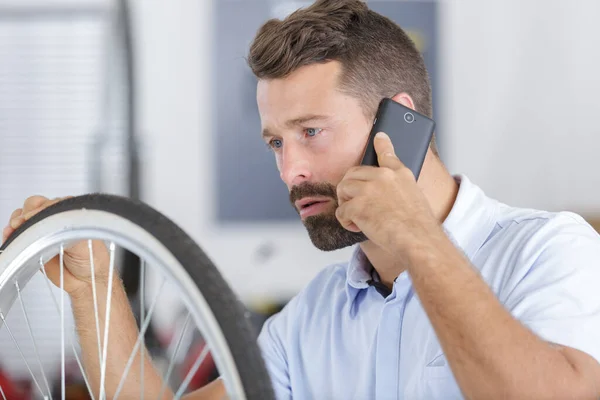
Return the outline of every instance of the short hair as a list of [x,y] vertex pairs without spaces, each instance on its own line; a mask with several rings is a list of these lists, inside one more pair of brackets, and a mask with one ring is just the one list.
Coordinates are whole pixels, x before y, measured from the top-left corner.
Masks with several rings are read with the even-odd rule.
[[[336,60],[341,63],[340,91],[359,99],[367,116],[373,116],[381,99],[405,92],[411,96],[417,112],[432,117],[433,112],[430,81],[423,58],[413,42],[402,28],[388,18],[373,11],[361,0],[318,0],[310,6],[296,10],[284,19],[270,19],[260,27],[251,45],[247,59],[249,65],[257,79],[272,79],[283,78],[303,66]],[[433,139],[432,148],[436,151]]]

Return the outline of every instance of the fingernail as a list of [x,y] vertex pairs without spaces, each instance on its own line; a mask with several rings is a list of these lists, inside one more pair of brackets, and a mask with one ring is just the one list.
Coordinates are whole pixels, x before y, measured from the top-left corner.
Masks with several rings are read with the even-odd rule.
[[378,132],[375,136],[377,138],[389,138],[389,137],[386,133],[382,132]]

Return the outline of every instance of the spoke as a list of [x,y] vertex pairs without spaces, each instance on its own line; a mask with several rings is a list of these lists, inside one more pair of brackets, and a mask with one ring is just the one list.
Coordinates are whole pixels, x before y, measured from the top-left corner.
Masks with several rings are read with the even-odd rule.
[[116,400],[125,382],[125,378],[126,378],[131,367],[136,354],[144,337],[145,333],[148,328],[150,324],[153,313],[159,296],[165,283],[164,278],[157,292],[148,311],[148,313],[141,329],[131,354],[129,358],[119,384],[112,400]]
[[101,348],[100,329],[98,308],[97,295],[95,277],[95,268],[93,254],[92,240],[88,240],[88,245],[90,256],[91,277],[92,281],[92,290],[93,296],[94,308],[96,327],[97,338],[98,354],[98,358],[100,364],[102,359],[101,352]]
[[84,371],[84,370],[83,366],[78,356],[74,347],[73,345],[73,350],[74,350],[77,363],[82,373],[83,378],[87,388],[92,400],[94,400],[93,390],[92,392],[91,386]]
[[162,399],[165,390],[169,379],[175,364],[176,357],[178,353],[186,331],[189,321],[192,315],[188,312],[179,338],[173,354],[165,376],[163,382],[158,399]]
[[[145,284],[145,265],[144,260],[140,257],[140,289],[139,293],[140,299],[140,325],[142,320],[143,322],[145,317],[144,314],[144,305],[145,292],[144,288]],[[141,368],[141,388],[140,399],[143,400],[144,398],[144,352],[142,351],[140,356]]]
[[13,334],[7,323],[4,315],[2,311],[0,309],[0,318],[4,324],[19,353],[21,356],[27,368],[31,375],[33,381],[43,397],[45,396],[39,384],[28,363],[24,355]]
[[193,377],[202,364],[204,360],[208,354],[209,350],[208,344],[206,343],[201,353],[195,363],[190,370],[181,385],[179,389],[175,395],[174,399],[177,400],[181,398],[190,382]]
[[109,277],[107,299],[105,320],[104,341],[102,350],[101,367],[101,371],[100,394],[99,399],[104,400],[106,395],[105,390],[106,366],[107,357],[108,337],[109,326],[110,312],[111,301],[112,295],[112,287],[114,267],[115,249],[115,245],[112,241],[110,244],[110,254]]
[[[94,395],[92,391],[88,380],[77,351],[73,343],[73,337],[77,335],[74,330],[72,337],[69,337],[69,341],[71,345],[73,352],[87,387],[92,400],[95,400]],[[41,271],[45,278],[46,285],[50,293],[57,312],[60,314],[60,309],[55,294],[50,285],[50,281],[47,275],[45,270],[45,266],[41,257],[40,259]]]
[[64,328],[64,247],[61,243],[60,250],[60,277],[61,299],[61,396],[62,400],[64,400],[66,395],[65,372],[65,367]]
[[23,301],[21,292],[20,287],[16,280],[15,284],[17,291],[19,302],[21,306],[23,313],[29,332],[33,345],[36,357],[38,362],[46,388],[51,400],[52,396],[49,384],[43,367],[39,353],[38,347],[33,333],[28,315]]

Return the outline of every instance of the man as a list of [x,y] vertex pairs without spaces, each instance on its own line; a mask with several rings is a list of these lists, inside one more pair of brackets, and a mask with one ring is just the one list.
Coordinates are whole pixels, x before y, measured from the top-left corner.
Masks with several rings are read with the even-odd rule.
[[[452,398],[491,399],[598,399],[600,393],[600,296],[596,293],[600,278],[600,237],[578,215],[511,208],[489,198],[465,176],[451,176],[442,163],[432,140],[418,183],[395,155],[390,139],[383,133],[375,141],[380,167],[359,166],[378,102],[386,96],[428,116],[432,114],[429,80],[422,58],[402,29],[357,0],[321,0],[281,21],[271,19],[260,29],[250,49],[249,64],[258,79],[257,96],[264,140],[273,150],[281,177],[314,245],[323,251],[358,245],[349,263],[327,267],[264,326],[259,339],[278,399],[445,399]],[[72,255],[68,268],[77,279],[68,282],[79,327],[93,324],[88,279],[82,273],[87,248],[79,261]],[[118,372],[127,358],[136,334],[128,333],[113,348],[109,367]],[[50,202],[38,197],[27,200],[23,211],[17,210],[6,234]],[[191,399],[214,399],[225,393],[219,380],[187,397]],[[124,331],[133,332],[136,327],[126,306],[114,309]],[[94,336],[80,329],[86,353],[96,351]],[[86,366],[96,372],[91,355]],[[117,300],[126,303],[121,288]],[[131,395],[140,387],[132,384]]]

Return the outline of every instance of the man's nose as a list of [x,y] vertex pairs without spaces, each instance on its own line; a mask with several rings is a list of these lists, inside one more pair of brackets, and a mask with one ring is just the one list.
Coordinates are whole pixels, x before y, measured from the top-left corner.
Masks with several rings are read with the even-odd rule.
[[306,154],[299,149],[289,148],[284,149],[281,164],[280,174],[281,178],[286,184],[290,188],[311,179],[312,173],[310,167],[311,164]]

